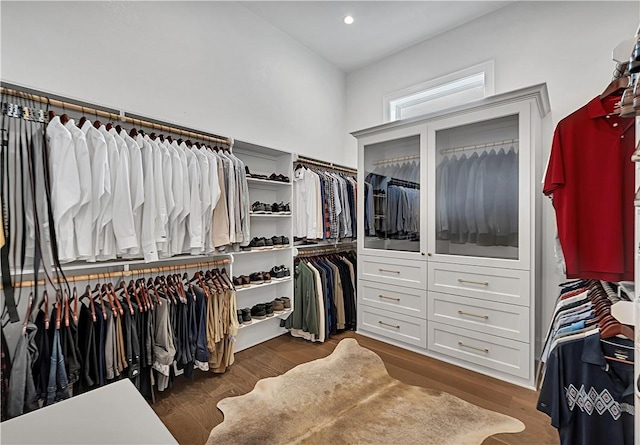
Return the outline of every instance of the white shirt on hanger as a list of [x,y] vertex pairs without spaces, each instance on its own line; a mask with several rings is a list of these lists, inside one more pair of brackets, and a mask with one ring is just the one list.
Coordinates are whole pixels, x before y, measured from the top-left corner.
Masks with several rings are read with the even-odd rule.
[[174,199],[174,207],[171,213],[169,227],[170,227],[169,248],[169,252],[172,256],[181,253],[182,249],[182,240],[178,239],[178,233],[180,232],[181,216],[183,213],[184,207],[187,203],[183,200],[184,194],[183,189],[185,186],[184,181],[185,179],[181,159],[177,149],[166,140],[162,143],[170,154],[172,166],[172,191]]
[[103,135],[95,128],[89,120],[86,120],[81,129],[85,134],[91,163],[92,185],[92,198],[91,203],[92,207],[93,229],[92,235],[93,251],[93,255],[87,261],[95,261],[97,256],[100,251],[101,243],[104,238],[104,231],[106,224],[105,217],[105,213],[109,204],[112,191],[109,160],[106,141]]
[[184,149],[178,145],[177,141],[174,140],[171,145],[175,148],[180,158],[183,181],[183,185],[182,189],[183,193],[182,197],[183,207],[177,222],[177,231],[176,236],[177,252],[181,254],[184,250],[184,245],[187,232],[187,223],[191,208],[191,195],[190,188],[189,167],[186,153]]
[[[209,159],[201,150],[194,146],[192,146],[191,151],[194,155],[200,167],[200,197],[201,201],[200,218],[200,244],[196,247],[193,246],[194,243],[193,239],[191,240],[192,254],[199,254],[204,253],[204,249],[206,232],[206,228],[210,225],[209,222],[205,220],[205,216],[211,211],[211,193],[209,179]],[[191,216],[194,217],[193,211]]]
[[201,189],[200,183],[202,182],[201,176],[200,165],[195,153],[190,150],[183,141],[179,146],[185,152],[188,163],[188,172],[190,195],[190,213],[188,218],[187,231],[187,246],[189,250],[199,248],[202,241],[202,212]]
[[131,201],[134,220],[134,225],[138,242],[136,246],[130,249],[127,254],[122,256],[128,258],[135,258],[142,255],[141,247],[143,206],[145,197],[144,184],[144,175],[143,170],[141,148],[137,143],[125,130],[121,130],[119,134],[127,145],[130,158],[129,170]]
[[76,126],[74,120],[71,119],[66,122],[65,127],[72,136],[74,144],[80,189],[81,196],[77,213],[74,219],[75,237],[75,247],[78,259],[87,260],[93,256],[94,248],[92,244],[92,210],[91,206],[92,192],[91,163],[86,137],[83,131]]
[[156,202],[155,231],[156,246],[159,252],[166,250],[168,216],[167,203],[165,198],[164,187],[165,173],[163,170],[163,156],[158,144],[145,134],[144,139],[151,147],[153,160],[154,182]]
[[141,134],[136,135],[136,143],[140,147],[142,162],[144,182],[144,203],[142,209],[142,216],[140,245],[145,261],[150,262],[158,260],[158,254],[156,242],[157,200],[155,195],[156,187],[156,182],[154,172],[154,156],[152,146]]
[[75,260],[77,256],[75,248],[74,225],[74,219],[80,206],[81,198],[80,182],[73,139],[71,134],[60,121],[60,117],[56,116],[47,124],[46,135],[49,146],[49,158],[51,181],[51,202],[57,239],[59,258],[61,262],[67,262]]
[[119,153],[119,164],[117,174],[117,184],[116,195],[114,199],[114,218],[113,222],[116,238],[117,252],[119,256],[138,246],[138,237],[136,229],[133,208],[131,185],[130,161],[131,157],[128,146],[125,140],[118,134],[114,128],[107,131],[114,137]]

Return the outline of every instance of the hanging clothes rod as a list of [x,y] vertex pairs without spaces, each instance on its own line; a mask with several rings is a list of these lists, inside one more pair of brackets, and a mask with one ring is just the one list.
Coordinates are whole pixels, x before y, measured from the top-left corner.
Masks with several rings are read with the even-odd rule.
[[[111,278],[123,278],[135,275],[142,275],[194,268],[209,267],[226,265],[231,263],[231,259],[224,259],[212,261],[183,264],[177,264],[165,266],[140,269],[134,269],[110,272],[98,273],[67,277],[67,282],[74,282],[98,280],[105,280]],[[14,283],[14,288],[24,288],[33,287],[36,283],[36,281],[24,281]],[[55,278],[53,283],[59,284],[65,281],[61,278]],[[37,281],[38,286],[48,283],[44,280]]]
[[221,143],[227,145],[231,145],[231,140],[227,138],[212,136],[167,124],[158,121],[154,122],[148,118],[139,118],[132,114],[113,109],[107,109],[108,111],[98,108],[94,105],[88,104],[81,102],[77,103],[48,96],[41,92],[27,89],[23,92],[21,87],[7,86],[1,86],[0,93],[16,97],[22,98],[26,100],[58,107],[66,110],[67,109],[100,117],[115,121],[126,122],[160,131],[167,132],[197,139]]
[[357,170],[352,168],[337,165],[332,163],[328,163],[300,156],[299,155],[295,162],[296,163],[300,163],[315,166],[336,170],[355,175],[357,174]]
[[487,143],[473,145],[460,147],[450,148],[441,150],[440,153],[443,154],[461,151],[472,150],[491,147],[500,146],[510,144],[516,144],[520,141],[517,139],[509,139],[507,140],[499,141]]
[[405,161],[409,160],[420,159],[420,155],[410,155],[412,156],[395,157],[397,158],[386,159],[374,161],[373,162],[374,165],[378,165],[392,163]]

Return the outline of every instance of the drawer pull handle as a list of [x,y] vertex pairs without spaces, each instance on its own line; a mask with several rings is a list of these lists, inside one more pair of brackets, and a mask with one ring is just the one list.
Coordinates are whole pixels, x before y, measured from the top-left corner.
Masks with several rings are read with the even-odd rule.
[[382,321],[379,321],[379,324],[382,325],[392,327],[398,329],[400,329],[400,326],[398,325],[394,325],[386,323]]
[[462,310],[458,310],[458,314],[460,315],[464,315],[471,316],[484,319],[486,320],[490,317],[487,315],[481,315],[463,311]]
[[400,274],[400,271],[394,270],[384,269],[378,268],[379,272],[386,272],[391,273]]
[[469,284],[474,284],[484,286],[489,286],[489,282],[472,281],[468,280],[460,279],[459,277],[458,282],[462,284],[466,283]]
[[487,348],[478,348],[473,346],[467,345],[459,341],[458,342],[458,346],[467,348],[479,351],[485,353],[489,353],[489,349]]
[[381,294],[380,293],[379,298],[391,300],[399,302],[402,300],[399,298],[389,297]]

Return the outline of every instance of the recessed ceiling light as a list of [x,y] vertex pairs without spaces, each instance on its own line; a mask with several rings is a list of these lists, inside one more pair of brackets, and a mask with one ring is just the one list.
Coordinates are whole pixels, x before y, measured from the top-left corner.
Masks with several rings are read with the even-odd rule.
[[353,23],[354,23],[354,18],[352,16],[348,15],[344,17],[343,20],[344,23],[349,25]]

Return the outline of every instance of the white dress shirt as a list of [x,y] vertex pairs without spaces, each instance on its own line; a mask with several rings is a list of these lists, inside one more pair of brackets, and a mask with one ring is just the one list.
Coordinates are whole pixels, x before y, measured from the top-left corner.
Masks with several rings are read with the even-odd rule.
[[95,261],[97,256],[100,251],[101,243],[104,238],[104,232],[106,224],[105,213],[110,202],[112,191],[109,160],[106,141],[101,132],[94,128],[91,122],[86,120],[81,129],[85,134],[91,163],[92,183],[92,198],[91,202],[92,206],[93,228],[92,236],[93,248],[93,255],[87,261]]
[[136,258],[142,256],[142,251],[141,247],[142,241],[142,217],[145,192],[144,189],[144,178],[141,148],[133,138],[127,134],[125,130],[121,130],[119,134],[127,145],[129,152],[130,159],[129,170],[131,201],[134,220],[134,225],[138,242],[136,246],[132,248],[123,256],[127,258]]
[[81,200],[80,182],[73,139],[71,134],[60,121],[59,117],[55,116],[49,123],[46,129],[46,135],[49,146],[49,151],[51,198],[51,202],[57,239],[59,259],[62,263],[75,260],[77,256],[75,247],[74,226],[74,219],[80,206]]
[[162,152],[155,141],[151,140],[148,135],[144,135],[144,139],[151,147],[153,155],[153,163],[154,181],[156,204],[155,229],[155,234],[156,244],[158,251],[163,251],[166,249],[168,216],[167,205],[165,197],[164,188],[165,173],[163,170],[163,157]]
[[74,218],[75,238],[75,248],[78,259],[86,260],[92,258],[94,251],[94,247],[92,243],[92,210],[91,206],[92,190],[91,163],[85,133],[77,127],[73,119],[69,119],[65,125],[65,127],[70,133],[73,139],[75,151],[81,197],[80,200],[78,210]]
[[157,200],[155,195],[156,189],[156,182],[154,172],[154,154],[151,144],[139,133],[136,137],[136,142],[140,148],[143,169],[144,187],[144,201],[142,209],[142,216],[140,245],[145,261],[150,262],[158,260],[158,254],[156,241]]
[[202,242],[202,219],[201,180],[202,182],[200,165],[195,153],[187,147],[184,141],[180,146],[185,152],[188,163],[188,173],[190,193],[190,213],[188,218],[186,244],[189,250],[195,249],[199,249]]

